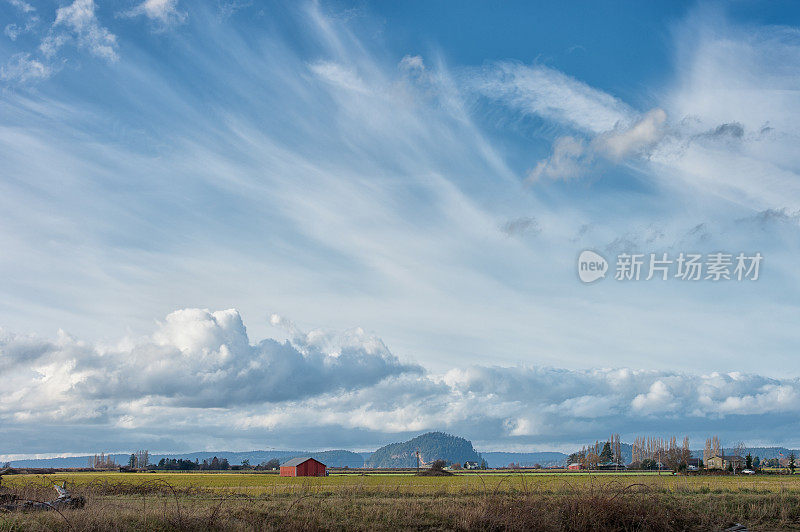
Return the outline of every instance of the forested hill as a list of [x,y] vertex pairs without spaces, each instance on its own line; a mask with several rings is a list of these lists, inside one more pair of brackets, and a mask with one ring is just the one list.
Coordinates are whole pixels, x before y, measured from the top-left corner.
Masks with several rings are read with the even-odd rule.
[[390,444],[380,448],[371,455],[367,465],[371,467],[383,468],[394,467],[415,467],[417,464],[415,452],[419,451],[422,461],[427,464],[435,460],[441,459],[451,463],[457,463],[462,464],[466,461],[481,462],[481,457],[474,449],[471,442],[463,438],[440,432],[428,432],[405,442]]

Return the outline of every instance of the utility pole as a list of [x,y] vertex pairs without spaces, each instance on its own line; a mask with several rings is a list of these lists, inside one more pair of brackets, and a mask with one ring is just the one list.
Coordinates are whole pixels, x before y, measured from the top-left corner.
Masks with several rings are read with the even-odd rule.
[[417,471],[416,469],[417,474],[419,473],[420,465],[420,454],[418,450],[415,451],[417,465],[416,467]]

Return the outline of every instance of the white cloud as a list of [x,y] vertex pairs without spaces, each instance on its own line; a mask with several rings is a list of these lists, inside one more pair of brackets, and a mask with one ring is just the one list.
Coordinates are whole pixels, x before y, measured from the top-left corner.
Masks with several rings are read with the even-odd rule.
[[670,410],[673,406],[671,403],[674,398],[668,386],[662,380],[657,380],[652,384],[647,392],[635,396],[631,402],[631,406],[638,411],[649,414]]
[[570,179],[578,177],[583,174],[588,163],[585,144],[582,139],[569,136],[557,138],[553,144],[552,153],[549,158],[538,162],[536,166],[528,175],[528,180],[534,182],[544,178],[551,179]]
[[796,420],[800,409],[800,380],[768,378],[740,373],[697,375],[674,372],[621,369],[569,370],[530,366],[505,367],[467,366],[438,375],[394,358],[382,341],[357,329],[343,333],[316,331],[302,332],[283,318],[273,317],[273,323],[290,328],[295,339],[285,343],[269,339],[251,345],[239,312],[186,309],[170,313],[149,338],[126,339],[116,345],[84,343],[62,332],[55,341],[5,333],[0,336],[0,374],[6,384],[0,392],[0,422],[19,431],[56,431],[62,425],[74,424],[101,431],[137,431],[155,436],[169,434],[174,424],[168,419],[181,419],[186,438],[225,426],[230,439],[268,431],[286,434],[314,433],[321,427],[345,429],[362,434],[410,433],[443,428],[498,445],[509,441],[549,442],[582,441],[614,430],[630,436],[655,423],[660,431],[698,433],[697,425],[709,432],[730,433],[740,429],[759,430],[767,439],[776,419]]
[[516,111],[575,132],[555,138],[551,157],[537,163],[529,178],[571,179],[585,175],[601,159],[616,163],[634,163],[649,176],[673,187],[677,181],[705,194],[715,195],[732,203],[757,210],[800,207],[800,156],[795,148],[800,136],[796,118],[800,111],[796,95],[798,56],[797,29],[780,27],[744,28],[728,25],[723,14],[699,10],[676,32],[677,80],[663,95],[658,107],[641,116],[618,99],[555,70],[538,65],[530,66],[506,62],[494,64],[480,71],[467,70],[471,89]]
[[327,353],[309,343],[299,347],[269,339],[251,346],[238,312],[234,310],[212,312],[196,309],[172,312],[149,339],[117,347],[92,347],[65,336],[48,346],[26,339],[6,338],[3,348],[3,367],[18,366],[24,361],[40,376],[29,382],[24,396],[67,398],[116,403],[151,397],[162,405],[218,407],[296,399],[372,384],[392,375],[418,371],[417,366],[401,364],[382,344],[373,342],[368,336],[352,337]]
[[536,166],[528,175],[528,180],[533,182],[543,179],[573,179],[583,176],[599,157],[618,163],[631,157],[641,157],[655,147],[665,134],[666,113],[661,109],[653,109],[627,126],[618,122],[612,130],[602,132],[587,143],[583,139],[570,136],[559,137],[554,141],[551,156],[538,162]]
[[596,137],[592,143],[593,150],[603,154],[612,160],[618,162],[635,154],[639,154],[655,145],[665,134],[666,113],[661,109],[652,109],[630,127],[626,128],[618,127],[611,131],[605,132]]
[[34,7],[30,4],[22,0],[8,0],[11,5],[15,7],[24,15],[25,21],[23,25],[12,23],[7,24],[4,28],[4,33],[13,41],[17,39],[20,35],[31,32],[38,24],[39,18]]
[[181,24],[185,22],[187,18],[187,14],[178,9],[178,0],[144,0],[144,1],[122,15],[132,17],[144,15],[147,18],[160,24],[162,28],[176,24]]
[[34,58],[29,54],[26,53],[17,54],[4,66],[0,68],[0,79],[7,81],[14,81],[22,83],[32,81],[38,81],[46,79],[52,75],[54,71],[52,67]]
[[[89,433],[108,439],[110,426],[143,428],[124,438],[163,438],[159,424],[184,431],[183,442],[225,432],[231,418],[247,427],[236,433],[250,447],[272,429],[303,442],[315,432],[307,419],[324,420],[326,437],[364,435],[439,427],[500,442],[526,437],[523,443],[592,438],[610,426],[643,431],[659,416],[630,408],[636,397],[659,399],[653,384],[660,380],[673,396],[674,413],[724,429],[744,426],[733,406],[785,419],[796,413],[780,399],[791,394],[764,391],[764,385],[796,390],[792,379],[702,377],[665,372],[548,370],[539,366],[489,368],[473,364],[556,364],[574,368],[603,364],[653,367],[735,368],[758,373],[791,366],[798,310],[784,290],[797,284],[790,276],[775,299],[767,276],[756,287],[739,285],[718,299],[679,285],[603,285],[586,294],[575,284],[573,236],[584,223],[595,228],[582,242],[608,242],[631,227],[648,246],[652,210],[636,221],[626,211],[676,204],[675,196],[645,195],[613,205],[624,194],[591,194],[592,206],[571,191],[540,197],[537,190],[523,193],[506,160],[529,164],[523,157],[506,157],[508,134],[495,138],[475,124],[474,107],[461,98],[466,87],[439,62],[427,60],[423,80],[397,67],[397,53],[370,53],[371,40],[358,41],[352,31],[323,16],[318,25],[304,19],[294,41],[269,32],[256,34],[263,47],[248,46],[225,21],[186,29],[188,45],[167,56],[144,46],[128,64],[85,82],[116,97],[93,99],[89,90],[8,96],[0,134],[0,157],[13,180],[4,182],[0,203],[8,221],[0,230],[5,255],[0,274],[17,282],[3,287],[4,324],[17,330],[45,329],[58,323],[86,338],[114,335],[128,326],[146,338],[111,347],[66,338],[30,363],[18,365],[0,402],[18,431],[28,430],[35,445],[34,420],[41,419],[57,432],[58,424],[75,417]],[[592,152],[592,140],[617,134],[619,149],[651,179],[663,163],[666,182],[708,182],[717,194],[725,161],[742,176],[755,148],[778,172],[757,167],[772,202],[794,199],[781,185],[791,177],[790,141],[734,115],[689,126],[668,102],[655,102],[669,114],[668,133],[653,149],[629,131],[644,117],[615,98],[552,70],[535,66],[533,75],[522,71],[493,101],[509,102],[511,109],[493,107],[502,124],[530,111],[556,136],[569,136],[584,149],[562,149],[563,164],[548,166],[552,176],[577,173],[571,164],[606,156]],[[319,385],[321,374],[311,372],[314,395],[299,398],[269,379],[266,392],[240,374],[251,361],[263,365],[282,358],[274,340],[249,341],[267,335],[266,320],[251,322],[246,337],[228,315],[186,313],[166,320],[156,333],[149,334],[152,316],[178,301],[226,308],[234,300],[248,316],[261,315],[263,301],[317,324],[329,319],[338,330],[356,323],[381,332],[396,353],[424,362],[430,371],[356,382],[331,369],[335,390]],[[324,355],[327,364],[351,364],[345,345],[356,340],[358,360],[391,370],[394,366],[368,357],[386,347],[356,329],[344,333],[306,332],[295,326],[286,360]],[[534,214],[543,230],[536,239],[506,238],[498,228],[513,215]],[[196,66],[207,84],[198,89],[195,77],[172,76],[173,67],[198,57],[208,58]],[[161,360],[170,368],[186,368],[189,376],[166,380],[157,371]],[[117,399],[91,364],[106,369],[123,394]],[[107,192],[119,189],[120,178],[137,185],[124,198]],[[75,34],[64,21],[53,34],[74,42]],[[14,344],[14,361],[35,356]],[[766,427],[771,439],[784,438],[778,427]],[[709,195],[696,196],[704,217]],[[508,230],[535,227],[523,219]],[[197,105],[217,93],[216,106]],[[137,371],[127,359],[155,368]],[[779,261],[769,254],[771,274]],[[689,168],[678,174],[676,159]]]
[[240,11],[253,5],[253,0],[218,0],[218,8],[220,15],[224,18],[230,17]]
[[354,70],[343,65],[329,61],[318,61],[308,66],[310,70],[321,79],[337,87],[359,93],[366,93],[370,92],[366,85]]
[[11,40],[15,40],[22,32],[20,27],[15,24],[9,24],[4,27],[4,32]]
[[422,57],[418,55],[413,56],[409,55],[405,55],[401,60],[398,66],[401,70],[410,71],[424,71],[425,67],[424,62]]
[[541,65],[526,65],[510,62],[497,62],[481,70],[471,69],[466,71],[465,81],[469,87],[483,96],[497,101],[521,113],[534,115],[591,134],[597,134],[612,130],[619,124],[629,121],[636,113],[621,100],[588,85],[557,70]]
[[785,27],[737,27],[728,23],[719,11],[697,9],[676,31],[676,81],[663,92],[657,108],[641,115],[620,100],[553,69],[539,65],[530,66],[508,62],[495,63],[481,70],[468,69],[465,77],[471,89],[521,114],[533,116],[572,133],[555,138],[551,158],[540,161],[530,174],[531,179],[547,178],[568,179],[583,176],[601,159],[616,163],[630,163],[670,187],[680,182],[696,190],[754,210],[800,207],[800,156],[795,148],[800,134],[796,118],[800,111],[796,95],[798,55],[797,29]]
[[75,0],[72,4],[58,8],[56,12],[56,18],[49,33],[40,45],[41,52],[48,58],[53,57],[64,44],[74,40],[79,47],[87,49],[93,55],[113,62],[118,60],[116,36],[100,24],[95,13],[96,6],[93,0]]
[[35,12],[35,8],[29,3],[22,0],[8,0],[8,3],[25,13],[30,13]]

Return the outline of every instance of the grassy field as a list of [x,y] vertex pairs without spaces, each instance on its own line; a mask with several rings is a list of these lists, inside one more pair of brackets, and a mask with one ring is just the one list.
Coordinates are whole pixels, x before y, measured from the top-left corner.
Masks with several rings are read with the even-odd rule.
[[86,497],[86,509],[52,512],[0,514],[0,531],[73,529],[114,530],[185,530],[231,529],[246,530],[309,529],[341,529],[563,530],[699,530],[720,529],[739,522],[753,529],[800,529],[800,476],[681,476],[649,474],[566,474],[493,472],[460,474],[452,477],[418,477],[411,474],[346,474],[317,478],[286,478],[271,474],[223,473],[58,473],[50,475],[12,475],[3,477],[2,492],[40,501],[54,499],[52,483],[66,481],[74,494]]

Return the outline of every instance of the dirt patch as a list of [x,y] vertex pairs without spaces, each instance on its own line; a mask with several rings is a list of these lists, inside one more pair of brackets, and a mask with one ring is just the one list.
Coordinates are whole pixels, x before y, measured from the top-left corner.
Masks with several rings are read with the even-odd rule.
[[439,470],[427,469],[416,473],[417,476],[438,477],[445,477],[455,475],[451,472],[446,470]]

